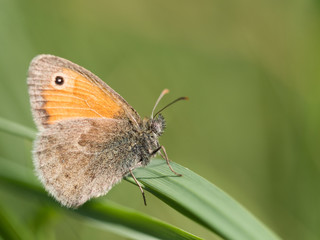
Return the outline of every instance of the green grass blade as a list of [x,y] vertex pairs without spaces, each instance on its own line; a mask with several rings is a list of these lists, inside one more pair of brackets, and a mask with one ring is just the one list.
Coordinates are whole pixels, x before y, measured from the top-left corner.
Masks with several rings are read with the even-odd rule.
[[173,226],[166,223],[133,210],[120,206],[116,204],[112,203],[107,204],[96,201],[92,201],[75,211],[79,214],[83,215],[83,216],[92,218],[95,222],[98,221],[101,223],[107,222],[109,224],[103,226],[113,232],[120,233],[124,236],[131,238],[135,235],[135,239],[169,239],[167,240],[175,239],[179,240],[188,239],[201,239]]
[[2,208],[1,206],[0,211],[0,236],[4,237],[6,239],[14,240],[18,240],[22,239],[22,238],[17,230],[13,224],[9,221]]
[[[221,237],[228,239],[242,239],[246,240],[253,239],[267,239],[265,240],[280,239],[275,234],[266,227],[242,206],[221,190],[200,176],[188,169],[175,163],[171,163],[174,170],[183,175],[182,177],[178,177],[171,172],[164,160],[159,160],[155,159],[145,168],[135,169],[134,174],[139,182],[143,184],[145,189],[152,193],[165,202],[180,212],[211,230]],[[126,177],[130,182],[135,183],[131,177]]]
[[11,240],[32,239],[32,235],[29,229],[28,229],[23,225],[17,221],[12,214],[9,214],[7,209],[6,209],[2,206],[0,206],[0,237],[4,237],[2,239]]
[[112,203],[108,203],[96,201],[92,201],[86,204],[77,210],[72,210],[59,206],[43,189],[35,177],[32,170],[11,162],[0,157],[0,182],[9,184],[28,194],[40,196],[45,201],[60,209],[72,214],[77,214],[83,217],[90,223],[95,222],[112,232],[133,239],[162,239],[169,240],[173,239],[184,240],[197,240],[202,239],[193,235],[171,225],[133,210],[116,205]]
[[[133,172],[140,182],[144,185],[145,189],[149,191],[168,204],[183,214],[201,224],[222,237],[228,239],[279,239],[279,237],[272,232],[242,206],[221,190],[200,176],[178,164],[172,163],[172,167],[184,176],[178,177],[173,174],[163,160],[158,160],[154,159],[151,164],[144,168],[137,169]],[[133,179],[128,176],[127,180],[134,183]],[[21,136],[26,133],[22,132]]]
[[34,139],[36,135],[35,131],[31,129],[21,125],[5,119],[0,117],[0,131],[12,134],[13,135],[14,135],[32,140]]

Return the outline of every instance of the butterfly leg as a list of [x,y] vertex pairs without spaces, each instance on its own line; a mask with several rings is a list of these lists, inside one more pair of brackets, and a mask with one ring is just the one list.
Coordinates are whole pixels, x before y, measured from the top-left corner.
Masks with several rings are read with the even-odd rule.
[[162,146],[160,147],[163,152],[163,154],[160,152],[159,152],[162,157],[162,158],[166,160],[168,166],[173,173],[178,176],[182,176],[182,174],[180,174],[174,171],[170,164],[170,161],[169,160],[165,149],[164,146]]
[[131,175],[138,186],[142,194],[144,202],[144,205],[147,206],[146,200],[144,192],[144,190],[143,190],[141,185],[136,178],[133,173],[131,169],[129,170]]

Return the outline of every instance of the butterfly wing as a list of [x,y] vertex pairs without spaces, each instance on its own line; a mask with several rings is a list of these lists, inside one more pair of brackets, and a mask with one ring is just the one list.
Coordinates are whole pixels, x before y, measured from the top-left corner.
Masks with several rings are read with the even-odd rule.
[[129,170],[138,166],[139,159],[138,154],[139,149],[129,149],[130,133],[132,125],[120,120],[95,118],[93,119],[84,119],[60,121],[55,124],[51,124],[46,127],[38,137],[35,143],[34,156],[34,165],[39,178],[48,192],[52,195],[61,203],[66,206],[75,208],[81,205],[91,198],[100,196],[105,194],[118,182],[127,174]]
[[96,76],[87,70],[65,59],[49,55],[40,55],[33,59],[30,65],[28,77],[28,84],[32,111],[36,124],[40,131],[34,145],[34,164],[38,175],[48,192],[64,205],[71,207],[79,206],[91,198],[103,195],[127,173],[129,169],[135,168],[139,159],[139,149],[132,150],[131,147],[137,143],[133,136],[134,129],[138,129],[141,119],[136,111],[118,94]]
[[129,119],[138,129],[141,119],[138,114],[122,97],[95,75],[89,71],[65,59],[50,55],[39,55],[32,60],[29,68],[28,81],[30,100],[34,119],[39,129],[44,128],[57,121],[61,120],[85,118]]

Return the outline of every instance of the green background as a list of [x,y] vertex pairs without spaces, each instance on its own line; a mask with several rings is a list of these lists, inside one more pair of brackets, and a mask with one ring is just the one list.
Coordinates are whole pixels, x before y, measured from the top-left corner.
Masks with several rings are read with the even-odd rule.
[[[191,101],[178,103],[164,112],[168,128],[160,141],[166,148],[170,159],[191,169],[227,192],[284,239],[318,239],[320,235],[320,150],[319,146],[320,134],[320,67],[320,5],[318,1],[305,0],[277,1],[244,0],[240,1],[146,1],[58,0],[54,1],[32,0],[0,0],[0,117],[10,120],[35,129],[31,115],[26,83],[27,68],[32,58],[38,54],[48,53],[66,58],[94,72],[120,94],[143,116],[149,116],[156,99],[164,87],[172,91],[162,101],[160,106],[180,96],[188,96]],[[32,228],[40,222],[44,225],[42,234],[49,239],[122,239],[83,222],[81,218],[48,211],[42,201],[0,183],[0,211],[10,212],[21,223]],[[210,232],[170,208],[147,192],[148,207],[144,206],[139,189],[124,181],[111,190],[104,198],[149,214],[207,239],[215,238]],[[0,157],[31,167],[31,142],[0,132]]]

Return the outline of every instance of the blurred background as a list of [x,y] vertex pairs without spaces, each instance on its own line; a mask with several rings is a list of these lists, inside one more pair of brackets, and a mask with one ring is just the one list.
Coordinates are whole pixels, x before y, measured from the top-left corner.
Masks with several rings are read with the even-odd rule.
[[[161,141],[172,160],[192,170],[212,182],[237,200],[284,239],[320,239],[320,146],[320,43],[320,2],[315,0],[267,1],[254,0],[234,1],[145,1],[57,0],[53,1],[31,0],[0,0],[0,117],[36,129],[31,116],[26,83],[27,68],[32,58],[38,54],[48,53],[66,58],[92,71],[119,93],[143,116],[149,116],[156,99],[164,87],[172,91],[162,100],[162,106],[179,96],[189,96],[190,101],[177,103],[164,112],[168,127]],[[42,215],[46,215],[42,233],[49,239],[123,239],[113,234],[109,235],[93,226],[84,224],[81,218],[57,212],[45,211],[46,206],[39,200],[13,190],[0,182],[0,209],[10,213],[21,223],[32,228]],[[175,211],[147,192],[148,207],[144,206],[138,188],[124,181],[103,198],[146,213],[175,225],[207,239],[214,237],[210,232]],[[31,152],[32,142],[0,132],[0,157],[32,168]]]

